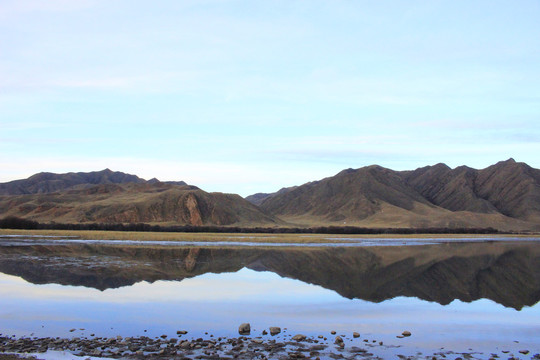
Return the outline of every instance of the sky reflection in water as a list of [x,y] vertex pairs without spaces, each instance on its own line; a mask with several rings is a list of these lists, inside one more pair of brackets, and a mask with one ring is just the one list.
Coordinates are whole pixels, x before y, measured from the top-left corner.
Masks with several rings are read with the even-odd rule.
[[[457,300],[446,306],[413,298],[399,297],[378,303],[361,300],[349,300],[330,290],[279,276],[269,272],[258,272],[244,268],[236,273],[208,274],[180,281],[141,282],[131,286],[102,291],[78,286],[66,286],[54,284],[33,285],[15,276],[0,274],[0,316],[3,333],[19,335],[54,336],[87,336],[92,333],[102,336],[124,335],[175,335],[177,330],[187,329],[190,336],[199,336],[207,332],[216,336],[234,336],[240,322],[250,322],[256,335],[269,326],[280,326],[289,329],[281,335],[300,333],[330,336],[331,329],[348,335],[357,330],[365,338],[423,348],[439,348],[443,339],[443,346],[466,350],[470,347],[491,349],[500,346],[538,348],[537,335],[540,331],[540,309],[538,305],[518,311],[485,299],[465,303]],[[395,339],[404,330],[410,330],[415,335],[406,339]],[[519,346],[512,340],[520,340]],[[68,331],[76,327],[75,333]]]
[[[432,245],[406,246],[300,248],[237,248],[164,246],[140,246],[136,243],[74,242],[70,239],[61,240],[12,238],[3,240],[0,245],[0,332],[7,335],[29,336],[141,336],[176,335],[176,330],[189,330],[187,337],[236,336],[239,323],[251,322],[253,336],[260,336],[263,329],[273,326],[287,328],[277,339],[300,333],[310,336],[324,335],[331,339],[330,330],[350,337],[355,330],[365,339],[398,346],[399,351],[412,354],[421,349],[436,350],[442,347],[459,351],[485,351],[529,349],[533,354],[540,351],[540,308],[538,304],[540,244],[534,241],[514,242],[451,242]],[[395,337],[406,329],[414,335],[401,340]]]

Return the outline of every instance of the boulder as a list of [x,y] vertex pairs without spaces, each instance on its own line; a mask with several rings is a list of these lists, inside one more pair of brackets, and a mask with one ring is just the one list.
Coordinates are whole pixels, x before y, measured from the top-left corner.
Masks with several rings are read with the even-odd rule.
[[279,327],[270,327],[269,330],[270,330],[270,334],[273,336],[278,334],[281,333],[281,328]]
[[306,336],[302,334],[298,334],[294,336],[293,335],[292,340],[297,341],[304,341],[306,338]]
[[238,331],[240,335],[249,335],[251,330],[250,325],[249,323],[244,323],[240,325]]

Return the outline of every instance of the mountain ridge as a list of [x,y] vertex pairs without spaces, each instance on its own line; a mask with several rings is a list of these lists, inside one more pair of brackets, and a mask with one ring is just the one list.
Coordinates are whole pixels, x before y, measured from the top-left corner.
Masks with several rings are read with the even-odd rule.
[[540,231],[540,171],[511,158],[479,170],[462,165],[453,169],[442,163],[405,171],[397,171],[377,165],[345,169],[335,175],[301,185],[283,188],[274,193],[259,193],[243,198],[235,194],[210,193],[181,181],[160,181],[155,178],[147,181],[137,176],[107,169],[88,173],[38,173],[28,178],[0,184],[0,217],[13,216],[43,222],[86,223],[90,222],[111,223],[144,223],[175,225],[208,225],[261,227],[288,226],[299,227],[322,226],[354,226],[376,228],[492,228],[505,231]]
[[271,226],[282,223],[273,217],[265,214],[258,208],[236,194],[209,193],[182,181],[170,181],[162,182],[154,178],[148,181],[132,175],[106,169],[98,172],[57,174],[49,173],[39,173],[26,179],[0,184],[0,216],[5,217],[12,216],[42,222],[77,223],[147,223],[202,226],[207,225],[225,226],[230,225],[261,225]]
[[81,185],[115,184],[130,183],[143,183],[147,181],[138,177],[138,176],[110,170],[107,168],[101,171],[85,172],[72,172],[59,174],[48,172],[41,172],[33,175],[26,179],[16,180],[4,183],[0,183],[0,195],[18,195],[48,193],[64,190]]
[[357,169],[345,169],[333,176],[298,186],[289,192],[268,194],[258,205],[268,213],[289,222],[306,225],[316,223],[345,224],[372,227],[393,225],[397,227],[456,227],[493,226],[499,229],[529,229],[540,230],[540,171],[511,158],[483,169],[477,170],[463,165],[453,169],[442,163],[407,171],[395,171],[375,164]]

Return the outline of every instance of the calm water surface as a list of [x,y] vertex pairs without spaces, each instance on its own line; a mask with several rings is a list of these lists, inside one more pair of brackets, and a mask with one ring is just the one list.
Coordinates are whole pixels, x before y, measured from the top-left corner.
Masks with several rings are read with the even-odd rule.
[[[531,239],[525,242],[440,242],[410,246],[313,247],[277,248],[233,247],[189,247],[173,244],[149,246],[137,243],[103,243],[40,238],[37,243],[31,239],[2,238],[0,244],[0,333],[19,336],[142,336],[176,335],[176,330],[189,330],[188,337],[211,336],[236,336],[239,323],[251,322],[254,337],[272,325],[288,329],[277,337],[283,339],[298,333],[331,337],[330,330],[346,335],[349,342],[382,341],[388,346],[370,349],[384,357],[390,354],[415,354],[419,351],[433,353],[443,348],[457,352],[477,352],[477,358],[488,357],[491,352],[503,355],[502,351],[530,350],[529,358],[540,350],[540,242]],[[412,331],[412,337],[401,339],[395,337],[405,330]],[[360,332],[362,338],[352,340],[352,331]]]

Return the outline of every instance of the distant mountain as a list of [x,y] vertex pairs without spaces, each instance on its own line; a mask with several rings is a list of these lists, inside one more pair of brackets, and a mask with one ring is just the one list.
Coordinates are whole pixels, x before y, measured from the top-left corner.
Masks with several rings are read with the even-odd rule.
[[481,170],[477,170],[464,166],[452,169],[443,164],[425,167],[412,171],[395,171],[375,165],[356,169],[347,169],[334,176],[302,185],[285,192],[269,194],[259,200],[263,210],[286,221],[300,225],[329,224],[340,225],[344,224],[373,227],[492,227],[503,230],[515,230],[540,229],[540,171],[510,159]]
[[134,175],[127,174],[120,172],[114,172],[109,169],[96,172],[83,172],[59,174],[44,172],[36,174],[26,179],[13,181],[0,184],[0,195],[11,195],[34,194],[50,193],[69,189],[79,185],[115,184],[132,183],[143,183],[147,181]]
[[153,178],[149,180],[148,179],[148,183],[152,184],[159,183],[163,183],[168,184],[184,186],[182,185],[188,185],[186,182],[182,181],[165,181],[163,182],[157,179],[158,178]]
[[231,225],[248,227],[265,226],[356,226],[378,228],[494,228],[499,230],[540,231],[540,170],[510,159],[480,170],[462,166],[453,169],[444,164],[423,167],[412,171],[396,171],[375,165],[354,169],[346,169],[331,177],[283,189],[275,193],[259,193],[243,199],[239,195],[206,192],[182,181],[162,182],[154,178],[147,181],[136,176],[106,169],[98,172],[57,174],[41,173],[26,179],[0,184],[0,217],[13,216],[44,222],[86,223],[90,222],[111,223],[153,223],[165,225]]
[[452,211],[469,211],[481,213],[499,213],[509,217],[540,223],[540,170],[534,169],[524,163],[519,163],[512,159],[500,162],[485,169],[477,170],[463,166],[457,168],[453,170],[441,164],[420,169],[408,174],[404,173],[405,180],[427,199],[434,204]]
[[276,195],[285,193],[290,191],[296,188],[296,186],[292,186],[294,187],[289,187],[280,189],[278,192],[272,193],[257,193],[246,197],[245,199],[250,202],[258,206],[262,204],[263,201]]
[[0,217],[13,216],[42,222],[75,223],[87,223],[91,222],[104,223],[153,223],[177,225],[213,225],[272,226],[283,222],[271,216],[264,214],[261,210],[238,195],[218,193],[208,193],[194,186],[187,185],[183,182],[161,182],[156,179],[146,181],[136,176],[108,170],[98,172],[59,174],[43,173],[35,175],[25,180],[20,180],[0,185],[3,195],[0,195]]
[[261,203],[261,207],[271,213],[286,216],[308,214],[331,221],[345,221],[352,217],[362,219],[381,211],[383,203],[392,205],[408,210],[413,210],[414,206],[431,206],[431,204],[419,194],[404,183],[397,172],[377,166],[369,166],[358,170],[348,169],[341,172],[335,176],[303,185],[289,191],[269,197]]

